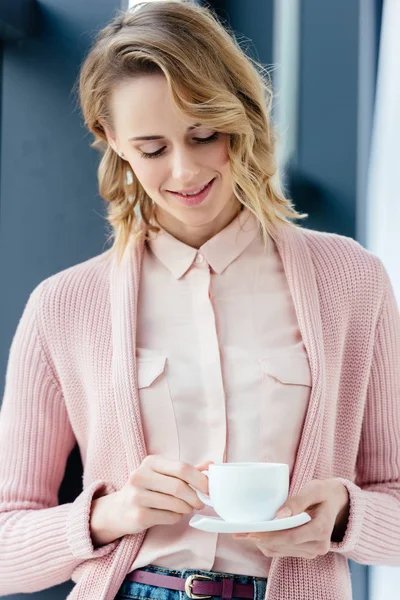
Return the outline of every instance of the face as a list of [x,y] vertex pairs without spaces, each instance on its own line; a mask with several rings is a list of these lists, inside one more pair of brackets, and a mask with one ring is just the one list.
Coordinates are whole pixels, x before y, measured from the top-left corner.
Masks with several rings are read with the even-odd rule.
[[[200,123],[189,122],[173,104],[166,79],[162,74],[151,74],[123,82],[114,88],[111,97],[110,106],[114,127],[113,133],[106,131],[108,140],[115,151],[122,152],[143,188],[156,205],[156,217],[159,224],[177,238],[197,248],[228,224],[238,212],[240,204],[233,193],[230,165],[228,154],[228,136],[214,131]],[[177,192],[196,192],[207,185],[203,192],[187,197]]]

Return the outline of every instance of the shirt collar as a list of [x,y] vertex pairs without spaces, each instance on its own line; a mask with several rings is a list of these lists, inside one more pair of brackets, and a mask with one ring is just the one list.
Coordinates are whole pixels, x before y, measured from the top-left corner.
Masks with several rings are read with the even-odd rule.
[[171,272],[176,279],[182,277],[191,266],[197,254],[201,252],[215,273],[220,274],[245,250],[260,232],[259,221],[245,206],[242,211],[222,230],[201,246],[198,250],[180,241],[160,227],[159,234],[150,233],[150,238],[147,243],[152,252]]

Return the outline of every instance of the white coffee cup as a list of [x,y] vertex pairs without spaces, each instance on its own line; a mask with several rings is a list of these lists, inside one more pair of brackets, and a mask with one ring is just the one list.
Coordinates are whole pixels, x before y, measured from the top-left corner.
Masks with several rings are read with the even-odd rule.
[[196,493],[202,502],[212,507],[219,516],[225,521],[241,523],[258,522],[270,520],[276,518],[276,512],[287,499],[289,488],[289,465],[282,463],[254,462],[234,462],[230,463],[210,464],[207,470],[201,472],[209,478],[209,497],[195,488]]

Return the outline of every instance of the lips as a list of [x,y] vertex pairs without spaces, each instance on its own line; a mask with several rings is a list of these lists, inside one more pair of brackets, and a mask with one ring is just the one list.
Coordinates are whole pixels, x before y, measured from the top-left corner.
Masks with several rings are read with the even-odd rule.
[[202,190],[201,191],[213,180],[209,180],[207,183],[199,185],[190,189],[182,191],[178,191],[168,190],[169,191],[172,193],[177,194],[184,196],[186,194],[192,194],[198,190]]
[[181,204],[188,207],[192,207],[197,206],[203,202],[208,196],[216,178],[213,178],[205,187],[202,191],[197,194],[187,196],[180,193],[174,192],[170,192]]

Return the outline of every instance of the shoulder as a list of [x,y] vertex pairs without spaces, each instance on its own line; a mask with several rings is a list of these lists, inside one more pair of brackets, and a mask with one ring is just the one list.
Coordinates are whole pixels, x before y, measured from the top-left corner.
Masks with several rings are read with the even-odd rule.
[[339,234],[317,231],[305,228],[298,228],[299,234],[304,236],[313,262],[319,288],[326,288],[339,294],[344,293],[349,297],[359,300],[363,299],[380,306],[388,284],[388,275],[380,258],[352,238]]
[[352,266],[356,269],[360,267],[367,266],[373,268],[374,266],[380,270],[381,261],[376,255],[364,247],[354,239],[340,234],[313,230],[305,228],[297,228],[305,238],[312,254],[314,259],[324,262],[332,262],[348,266]]
[[31,301],[35,302],[37,315],[42,322],[43,326],[50,325],[49,320],[51,319],[53,325],[58,322],[61,314],[65,318],[85,315],[87,310],[100,303],[107,304],[109,293],[109,274],[111,266],[111,258],[110,249],[100,254],[53,274],[40,282],[31,293]]

